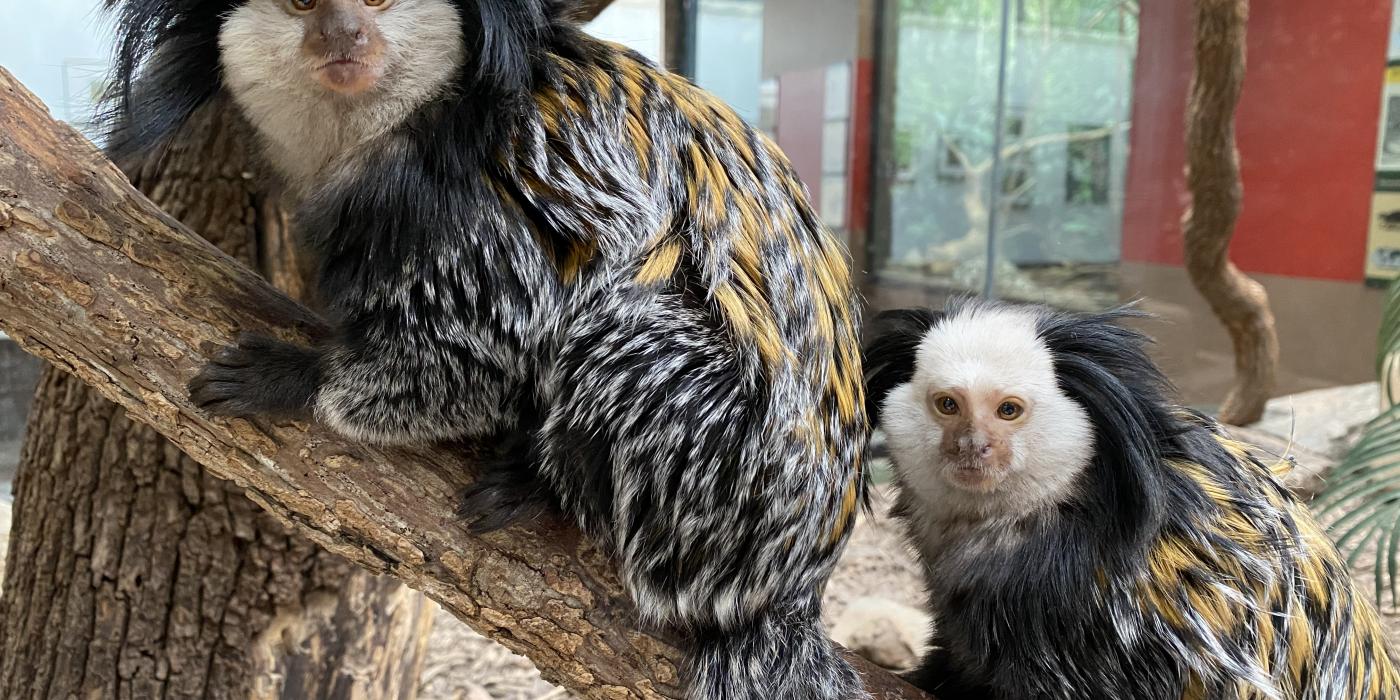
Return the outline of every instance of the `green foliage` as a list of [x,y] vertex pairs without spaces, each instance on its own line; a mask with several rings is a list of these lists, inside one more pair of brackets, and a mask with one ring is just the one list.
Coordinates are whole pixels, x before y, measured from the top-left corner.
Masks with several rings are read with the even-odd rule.
[[1327,487],[1314,504],[1315,511],[1324,521],[1335,518],[1330,527],[1340,549],[1352,565],[1374,545],[1375,600],[1382,605],[1384,594],[1388,589],[1392,605],[1400,605],[1400,509],[1400,407],[1395,400],[1400,382],[1400,283],[1394,283],[1388,293],[1379,336],[1377,367],[1385,409],[1366,426],[1361,439],[1329,476]]
[[1391,285],[1388,292],[1381,325],[1377,363],[1377,371],[1381,387],[1381,393],[1386,405],[1391,406],[1397,404],[1397,392],[1400,392],[1400,378],[1397,374],[1397,368],[1400,368],[1400,282]]

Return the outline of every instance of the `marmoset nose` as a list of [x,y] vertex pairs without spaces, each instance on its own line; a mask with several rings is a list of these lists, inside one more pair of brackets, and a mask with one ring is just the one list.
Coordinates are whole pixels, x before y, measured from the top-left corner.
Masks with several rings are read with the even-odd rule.
[[305,33],[307,48],[317,55],[328,57],[357,58],[372,44],[374,28],[371,18],[365,16],[360,3],[343,1],[332,3],[321,3],[316,14],[308,18]]
[[357,22],[352,24],[339,24],[331,26],[324,26],[318,33],[317,39],[318,49],[327,54],[346,55],[352,55],[365,48],[368,43],[368,33],[363,25]]
[[352,47],[363,45],[367,40],[367,35],[362,24],[356,23],[349,26],[324,27],[320,32],[321,39],[329,45],[342,44],[347,44]]
[[959,439],[958,444],[959,451],[965,454],[985,458],[992,454],[993,448],[989,440],[979,435],[964,435]]

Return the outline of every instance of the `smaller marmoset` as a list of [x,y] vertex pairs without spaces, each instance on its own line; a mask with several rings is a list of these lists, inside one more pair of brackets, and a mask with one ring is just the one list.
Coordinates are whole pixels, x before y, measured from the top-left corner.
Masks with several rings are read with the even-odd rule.
[[1286,699],[1400,698],[1400,684],[1373,608],[1354,587],[1343,560],[1308,511],[1278,480],[1288,463],[1269,468],[1205,416],[1170,403],[1168,382],[1146,354],[1147,338],[1118,324],[1131,310],[1084,316],[990,302],[960,301],[943,313],[911,309],[883,315],[884,330],[865,350],[870,409],[887,435],[899,492],[896,510],[921,558],[936,624],[929,654],[909,680],[942,698]]

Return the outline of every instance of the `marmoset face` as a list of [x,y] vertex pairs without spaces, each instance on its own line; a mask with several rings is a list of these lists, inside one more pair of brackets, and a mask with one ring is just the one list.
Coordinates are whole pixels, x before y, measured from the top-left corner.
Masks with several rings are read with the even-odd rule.
[[224,83],[240,109],[262,136],[264,153],[294,188],[304,189],[322,175],[327,165],[378,135],[394,128],[417,108],[445,91],[464,63],[463,26],[458,10],[449,0],[247,0],[224,19],[219,38]]
[[249,0],[228,16],[220,33],[222,61],[227,77],[235,90],[248,83],[263,82],[314,92],[316,88],[343,97],[353,97],[378,92],[403,90],[407,86],[444,81],[461,62],[462,24],[456,8],[446,0]]
[[925,335],[916,353],[916,368],[911,381],[894,389],[885,401],[884,421],[892,455],[902,481],[922,500],[970,507],[984,514],[1013,514],[1048,500],[1061,499],[1093,454],[1092,427],[1083,409],[1061,391],[1056,379],[1052,354],[1037,334],[1036,313],[1013,307],[981,307],[972,305],[939,322]]

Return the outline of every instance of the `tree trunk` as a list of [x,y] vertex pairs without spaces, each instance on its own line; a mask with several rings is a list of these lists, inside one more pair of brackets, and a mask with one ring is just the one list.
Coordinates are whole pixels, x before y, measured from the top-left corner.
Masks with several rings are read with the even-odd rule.
[[[391,578],[372,575],[301,537],[249,500],[240,488],[207,472],[157,433],[67,373],[47,367],[33,404],[18,473],[10,562],[0,603],[0,698],[413,698],[433,612],[425,598]],[[261,190],[242,149],[241,131],[224,110],[210,109],[177,149],[129,168],[133,181],[166,211],[297,296],[304,290],[298,260],[288,245],[288,229],[273,194]]]
[[[677,631],[643,628],[608,559],[572,529],[545,521],[477,537],[465,530],[455,515],[455,495],[470,482],[469,454],[446,447],[390,450],[354,443],[301,422],[213,418],[190,405],[185,385],[203,364],[205,355],[241,328],[301,341],[326,330],[323,322],[145,201],[84,139],[37,108],[37,100],[0,69],[0,325],[22,348],[70,371],[140,421],[149,424],[215,475],[236,481],[266,511],[328,549],[369,570],[388,573],[427,594],[479,632],[532,659],[545,678],[594,699],[679,698]],[[927,697],[871,663],[853,657],[875,699],[908,700]]]
[[1196,0],[1195,31],[1195,68],[1187,115],[1188,185],[1193,200],[1184,222],[1185,265],[1192,281],[1231,336],[1235,354],[1236,379],[1219,412],[1222,422],[1242,426],[1259,420],[1275,388],[1279,351],[1275,323],[1264,287],[1238,270],[1227,255],[1243,198],[1234,130],[1235,112],[1244,78],[1248,0]]

